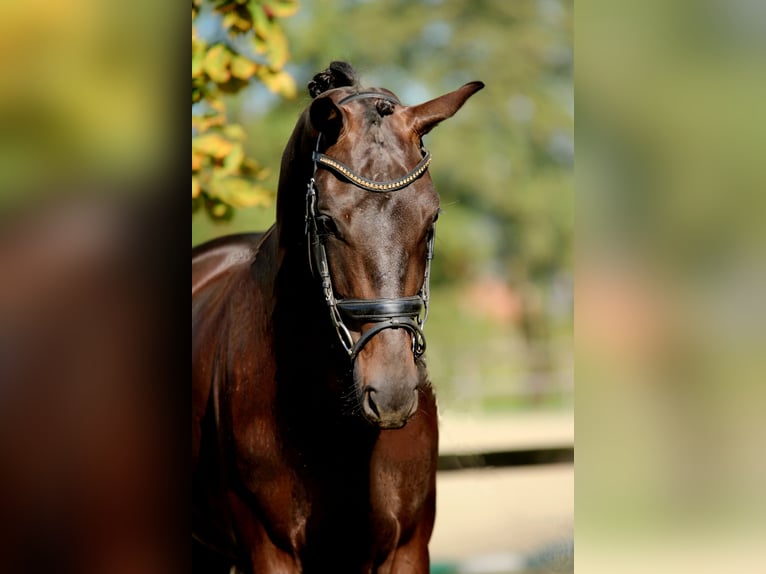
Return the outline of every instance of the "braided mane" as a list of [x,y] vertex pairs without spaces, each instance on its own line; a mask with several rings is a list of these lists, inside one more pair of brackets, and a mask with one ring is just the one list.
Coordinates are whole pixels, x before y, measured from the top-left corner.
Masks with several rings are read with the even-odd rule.
[[359,86],[358,78],[356,72],[350,64],[340,61],[332,61],[328,68],[316,74],[308,84],[308,90],[312,98],[315,98],[326,91],[335,88],[348,86],[355,87]]

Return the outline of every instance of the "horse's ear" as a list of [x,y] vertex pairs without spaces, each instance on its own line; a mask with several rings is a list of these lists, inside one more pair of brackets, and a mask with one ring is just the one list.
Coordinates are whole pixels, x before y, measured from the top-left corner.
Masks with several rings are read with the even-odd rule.
[[309,111],[310,120],[313,127],[327,138],[333,139],[337,137],[343,124],[343,116],[341,111],[331,98],[326,96],[318,96],[311,104]]
[[442,121],[452,116],[459,110],[469,97],[484,87],[484,82],[475,81],[466,84],[456,90],[421,104],[409,107],[407,112],[411,115],[413,130],[421,136],[426,134]]

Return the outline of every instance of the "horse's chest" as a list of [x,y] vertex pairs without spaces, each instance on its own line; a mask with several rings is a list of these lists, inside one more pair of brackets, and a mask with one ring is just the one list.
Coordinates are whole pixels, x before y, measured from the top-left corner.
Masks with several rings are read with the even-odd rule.
[[283,444],[281,451],[261,441],[258,448],[249,449],[245,483],[252,494],[253,510],[252,517],[259,529],[268,535],[269,543],[306,564],[329,564],[340,555],[345,556],[355,564],[366,563],[391,554],[422,519],[431,491],[430,455],[427,450],[405,461],[387,456],[385,452],[350,452],[340,456],[321,451],[301,452]]

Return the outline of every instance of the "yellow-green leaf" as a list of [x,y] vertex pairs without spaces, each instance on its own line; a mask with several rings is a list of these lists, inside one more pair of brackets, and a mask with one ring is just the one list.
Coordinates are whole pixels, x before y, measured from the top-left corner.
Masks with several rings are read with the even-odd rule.
[[214,82],[221,83],[227,81],[230,77],[228,66],[231,59],[231,54],[223,44],[217,44],[208,51],[204,61],[204,67],[205,71]]
[[239,124],[230,124],[223,127],[223,132],[228,139],[234,141],[242,141],[245,137],[245,132],[243,127]]
[[222,17],[221,24],[224,29],[228,29],[236,27],[236,23],[238,19],[238,15],[234,12],[228,12]]
[[226,107],[225,102],[221,99],[209,99],[207,103],[210,107],[221,115],[225,115],[226,111]]
[[196,31],[193,26],[192,31],[192,78],[201,76],[204,62],[207,51],[207,46],[205,42],[197,38]]
[[192,199],[196,199],[200,196],[201,190],[198,178],[194,176],[192,176]]
[[201,169],[204,156],[203,154],[192,152],[192,171],[198,171]]
[[239,172],[241,164],[244,158],[244,152],[242,144],[235,144],[232,148],[231,152],[225,156],[221,170],[222,173],[233,174]]
[[226,121],[225,115],[217,113],[211,113],[198,116],[194,115],[192,117],[192,129],[199,133],[207,132],[210,128],[224,125]]
[[220,159],[229,154],[233,148],[233,144],[220,135],[215,133],[209,133],[192,138],[192,151]]
[[197,86],[192,85],[192,104],[198,103],[198,102],[202,100],[203,96],[203,92],[201,88]]
[[269,20],[259,0],[251,0],[248,5],[251,14],[253,18],[253,29],[256,38],[263,40],[268,41],[273,26],[273,22]]
[[288,99],[295,98],[297,91],[295,80],[287,72],[283,71],[275,72],[268,71],[262,74],[259,74],[259,77],[267,87],[267,88],[273,92],[281,95]]
[[268,46],[267,42],[260,38],[256,34],[252,34],[252,47],[254,51],[258,54],[264,54],[266,51]]
[[233,34],[248,32],[252,27],[253,23],[249,12],[246,7],[237,7],[236,9],[224,15],[222,19],[222,25],[224,29],[228,29]]
[[233,212],[232,207],[220,201],[216,201],[211,204],[208,208],[210,215],[215,219],[221,220],[228,219],[232,216]]
[[201,76],[203,72],[203,66],[205,58],[205,52],[204,47],[200,50],[196,50],[193,44],[192,57],[192,71],[191,75],[193,79],[194,78]]
[[289,51],[287,38],[282,29],[276,22],[272,27],[271,34],[267,43],[267,54],[271,67],[275,69],[281,69],[287,63],[289,56]]
[[292,16],[298,11],[299,5],[298,0],[269,0],[263,3],[268,11],[269,10],[274,17],[281,18]]
[[266,205],[270,202],[272,194],[264,187],[254,184],[246,179],[241,177],[230,176],[214,180],[213,191],[216,197],[227,204],[235,208],[239,208],[250,207],[260,205]]
[[232,75],[238,78],[245,80],[251,77],[255,72],[258,66],[254,62],[240,55],[236,55],[232,58],[230,67]]

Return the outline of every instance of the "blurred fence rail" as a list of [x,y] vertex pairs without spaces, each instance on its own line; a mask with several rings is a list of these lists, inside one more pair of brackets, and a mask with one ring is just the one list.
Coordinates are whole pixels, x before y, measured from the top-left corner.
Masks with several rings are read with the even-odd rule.
[[455,471],[467,469],[511,467],[543,465],[549,464],[574,463],[574,446],[562,446],[561,447],[524,449],[485,452],[470,454],[443,454],[439,456],[437,470],[442,472],[447,471]]

